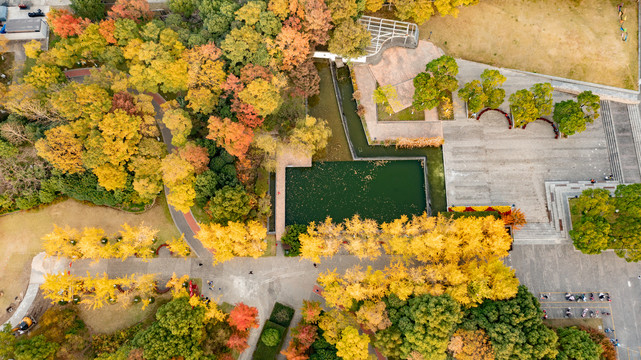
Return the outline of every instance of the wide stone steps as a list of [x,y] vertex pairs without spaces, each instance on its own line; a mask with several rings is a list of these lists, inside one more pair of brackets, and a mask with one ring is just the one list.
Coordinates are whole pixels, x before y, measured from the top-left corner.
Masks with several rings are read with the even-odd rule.
[[641,171],[641,114],[639,110],[639,105],[628,105],[628,110],[631,128],[632,128],[632,132],[637,159],[640,171]]
[[514,242],[520,244],[555,244],[560,243],[562,239],[554,227],[552,227],[551,223],[528,223],[521,229],[514,233]]
[[601,114],[607,145],[608,153],[610,161],[613,179],[622,183],[625,182],[619,154],[619,149],[613,120],[610,109],[610,101],[601,101]]

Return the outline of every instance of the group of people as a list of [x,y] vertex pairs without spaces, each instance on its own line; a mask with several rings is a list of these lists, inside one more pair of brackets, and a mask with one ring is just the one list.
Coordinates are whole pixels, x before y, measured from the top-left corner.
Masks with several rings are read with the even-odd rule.
[[627,17],[625,14],[625,9],[623,9],[623,3],[618,4],[618,13],[621,33],[621,37],[622,41],[627,41],[628,37],[627,29],[623,27],[625,21],[626,21]]

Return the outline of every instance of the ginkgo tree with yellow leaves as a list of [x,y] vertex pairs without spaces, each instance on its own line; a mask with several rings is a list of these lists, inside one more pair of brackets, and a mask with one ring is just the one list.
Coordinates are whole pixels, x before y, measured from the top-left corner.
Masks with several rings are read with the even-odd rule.
[[[47,256],[65,257],[69,259],[91,259],[95,261],[102,259],[119,258],[123,260],[133,256],[146,260],[155,256],[155,247],[158,231],[142,223],[137,226],[131,226],[127,224],[122,224],[122,230],[115,234],[107,235],[103,229],[95,227],[86,227],[81,231],[66,226],[62,228],[55,225],[53,231],[44,236],[43,248]],[[177,256],[185,257],[189,255],[189,247],[182,237],[170,240],[168,245]]]
[[222,225],[214,223],[206,224],[202,224],[200,231],[194,236],[202,242],[203,246],[213,252],[214,264],[225,262],[237,256],[244,256],[258,258],[263,254],[267,247],[266,238],[267,230],[263,224],[253,220],[246,223],[229,221],[227,225]]
[[318,281],[324,288],[324,297],[331,306],[351,307],[352,303],[367,300],[376,302],[392,293],[404,300],[413,295],[431,294],[436,295],[447,294],[463,306],[474,306],[486,299],[500,300],[510,298],[516,294],[518,283],[513,271],[502,263],[501,259],[508,254],[512,241],[502,221],[491,217],[464,217],[452,220],[444,217],[429,217],[424,214],[410,219],[404,217],[379,226],[372,222],[362,220],[356,216],[342,224],[335,224],[329,219],[320,225],[310,224],[307,234],[300,235],[302,257],[319,263],[322,256],[332,256],[343,248],[360,257],[374,258],[379,255],[381,246],[390,255],[400,256],[405,262],[395,261],[383,270],[362,269],[358,266],[347,270],[343,276],[329,270],[319,276]]
[[156,274],[133,275],[115,278],[109,278],[106,273],[99,275],[76,276],[71,274],[61,273],[57,274],[47,274],[41,287],[44,293],[44,297],[55,303],[64,303],[78,300],[89,308],[98,309],[105,305],[118,302],[124,307],[128,307],[135,303],[134,299],[139,298],[143,305],[143,309],[153,301],[153,296],[156,292]]

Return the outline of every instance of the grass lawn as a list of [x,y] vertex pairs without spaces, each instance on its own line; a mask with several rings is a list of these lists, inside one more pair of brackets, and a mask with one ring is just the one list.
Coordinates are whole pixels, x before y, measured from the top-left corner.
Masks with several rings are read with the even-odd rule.
[[546,319],[542,322],[547,326],[553,328],[565,327],[574,326],[583,326],[591,328],[598,330],[604,330],[602,318],[572,318],[568,319]]
[[[580,220],[581,216],[580,214],[575,214],[571,212],[570,212],[571,216],[571,221],[573,229],[575,225],[579,220]],[[578,199],[574,198],[570,198],[569,201],[569,206],[570,210],[571,210],[574,205]]]
[[4,291],[4,296],[0,298],[0,308],[5,309],[15,297],[26,290],[29,281],[31,261],[34,255],[41,251],[41,238],[53,230],[53,224],[60,226],[68,225],[77,228],[89,226],[100,226],[108,233],[113,233],[119,230],[121,224],[126,223],[133,226],[143,222],[147,225],[159,230],[158,239],[163,242],[180,235],[170,217],[164,209],[164,197],[159,197],[151,209],[141,214],[132,214],[105,207],[89,205],[73,200],[66,200],[39,210],[14,213],[0,217],[0,275],[0,291]]
[[204,209],[205,208],[198,206],[200,205],[194,205],[190,209],[194,217],[198,223],[209,223],[211,222],[211,218],[207,214]]
[[267,247],[264,253],[263,253],[262,257],[275,256],[276,254],[276,238],[275,234],[268,234],[266,239],[267,243]]
[[425,111],[413,111],[413,108],[411,106],[396,113],[389,114],[389,113],[385,111],[385,106],[382,104],[377,104],[377,121],[421,121],[425,120]]
[[[476,5],[462,8],[457,18],[435,16],[420,26],[420,37],[432,41],[449,55],[496,66],[523,70],[632,89],[637,89],[638,63],[638,37],[637,2],[633,0],[578,0],[570,1],[548,0],[484,0]],[[616,5],[623,2],[627,18],[623,26],[629,34],[627,43],[622,41]]]
[[136,304],[124,309],[121,304],[117,303],[110,305],[106,305],[99,309],[93,310],[83,305],[79,305],[79,316],[93,333],[108,334],[134,325],[147,320],[153,321],[154,315],[159,307],[171,300],[171,292],[164,294],[155,296],[156,301],[142,310],[142,304]]

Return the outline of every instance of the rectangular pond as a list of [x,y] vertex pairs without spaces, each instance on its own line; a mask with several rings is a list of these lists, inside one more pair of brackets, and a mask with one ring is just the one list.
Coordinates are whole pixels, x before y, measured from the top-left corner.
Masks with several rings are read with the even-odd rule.
[[404,215],[422,214],[426,209],[425,172],[421,160],[378,160],[376,161],[327,162],[314,162],[311,168],[287,168],[286,177],[286,225],[297,224],[306,224],[312,221],[323,221],[328,215],[338,222],[355,214],[381,222],[390,221]]

